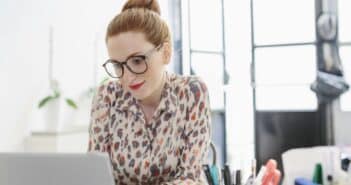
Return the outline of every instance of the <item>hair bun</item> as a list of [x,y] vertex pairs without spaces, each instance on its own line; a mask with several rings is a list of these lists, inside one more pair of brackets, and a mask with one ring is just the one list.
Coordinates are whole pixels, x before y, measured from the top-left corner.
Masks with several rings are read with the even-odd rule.
[[122,9],[122,12],[129,9],[136,8],[143,8],[148,9],[155,12],[159,15],[160,15],[160,7],[158,2],[156,1],[158,0],[128,0],[124,5]]

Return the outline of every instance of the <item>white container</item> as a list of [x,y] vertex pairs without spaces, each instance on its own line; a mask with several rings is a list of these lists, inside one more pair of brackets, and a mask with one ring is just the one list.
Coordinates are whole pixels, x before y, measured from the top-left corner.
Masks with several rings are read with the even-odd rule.
[[58,132],[60,129],[60,122],[61,110],[61,98],[57,98],[49,101],[41,108],[41,110],[43,118],[44,127],[44,131],[49,132]]

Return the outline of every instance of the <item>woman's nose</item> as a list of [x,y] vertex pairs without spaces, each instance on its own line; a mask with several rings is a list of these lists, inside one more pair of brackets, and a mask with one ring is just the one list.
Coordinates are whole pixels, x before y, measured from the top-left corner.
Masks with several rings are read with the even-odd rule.
[[122,66],[124,67],[123,71],[124,69],[124,73],[122,77],[122,78],[124,82],[129,82],[135,78],[136,74],[132,73],[128,68],[127,66]]

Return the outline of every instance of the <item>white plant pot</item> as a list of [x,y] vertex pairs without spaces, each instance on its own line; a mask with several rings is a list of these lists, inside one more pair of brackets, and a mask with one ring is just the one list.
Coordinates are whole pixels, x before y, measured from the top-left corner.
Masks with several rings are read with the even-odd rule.
[[77,118],[78,118],[75,123],[77,127],[78,126],[81,126],[88,125],[90,121],[90,116],[92,100],[92,97],[88,97],[84,96],[85,97],[80,98],[78,104],[79,102],[79,110],[77,112]]
[[61,117],[61,127],[59,127],[63,130],[70,130],[75,122],[76,114],[77,114],[77,110],[68,105],[65,100],[62,100]]
[[44,131],[49,132],[58,132],[60,128],[60,122],[61,104],[61,100],[59,97],[58,99],[54,99],[48,102],[47,103],[47,104],[42,107],[43,119],[44,127]]
[[67,104],[65,99],[61,98],[60,98],[49,101],[44,107],[42,107],[44,123],[44,131],[47,132],[59,132],[65,130],[69,130],[72,126],[72,125],[75,121],[75,117],[78,111],[74,109]]

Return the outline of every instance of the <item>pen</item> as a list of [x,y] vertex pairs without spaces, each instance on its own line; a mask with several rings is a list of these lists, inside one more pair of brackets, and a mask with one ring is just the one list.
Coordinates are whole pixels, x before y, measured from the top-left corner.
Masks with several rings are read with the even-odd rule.
[[235,179],[235,185],[241,185],[241,170],[237,170],[236,172]]
[[256,177],[256,159],[253,159],[252,162],[252,167],[251,165],[252,169],[251,167],[252,172],[252,176],[254,180]]
[[225,168],[221,169],[223,176],[224,185],[228,185],[228,179],[225,169],[223,169]]
[[205,175],[207,179],[209,185],[213,185],[213,180],[210,173],[209,165],[205,164],[207,165],[202,166],[204,167]]
[[232,185],[230,171],[229,165],[227,163],[224,167],[223,171],[224,181],[225,185]]

